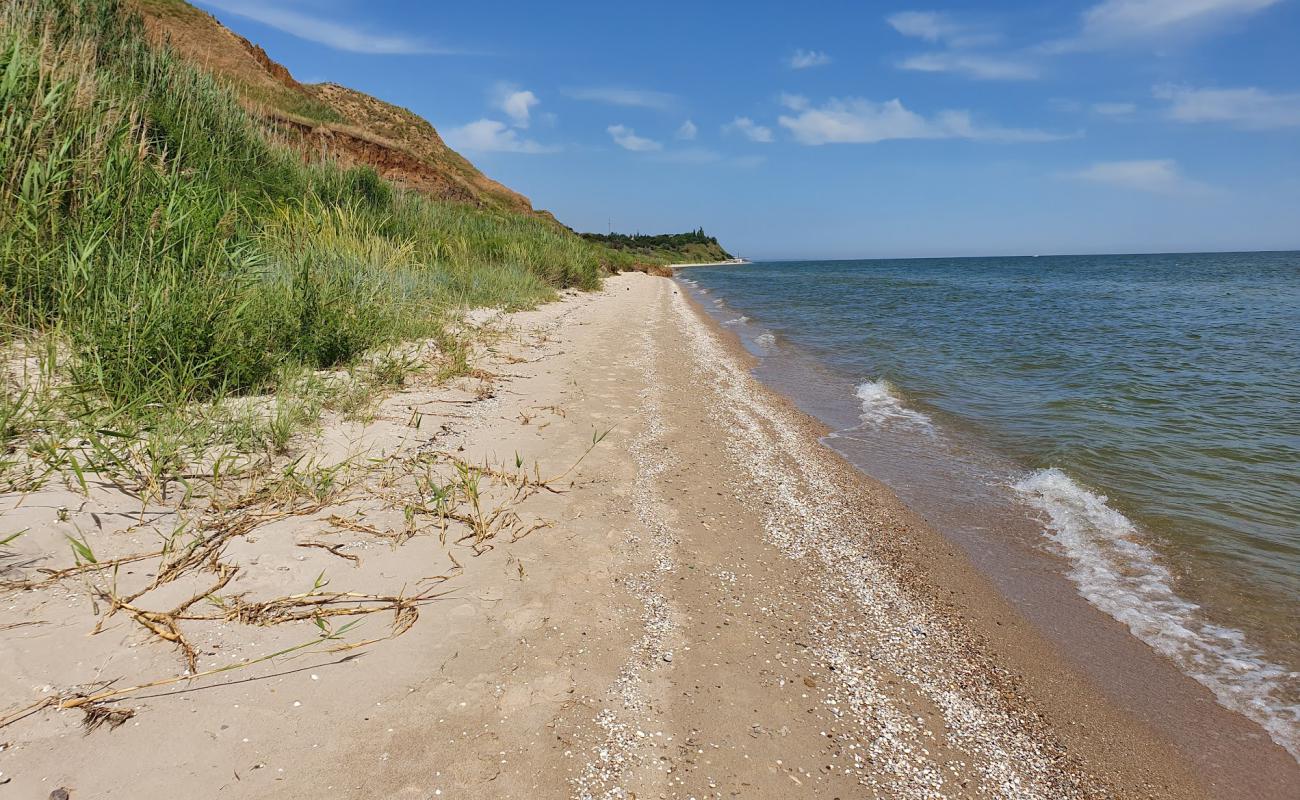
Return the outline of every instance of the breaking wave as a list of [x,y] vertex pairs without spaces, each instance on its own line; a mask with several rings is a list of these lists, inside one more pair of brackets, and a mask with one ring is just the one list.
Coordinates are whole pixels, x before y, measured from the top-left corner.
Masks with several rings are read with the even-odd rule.
[[1045,534],[1072,563],[1068,575],[1086,600],[1127,626],[1131,633],[1174,662],[1182,671],[1210,689],[1221,704],[1256,721],[1295,758],[1300,761],[1300,706],[1285,699],[1296,696],[1300,675],[1270,662],[1263,653],[1249,644],[1241,631],[1212,623],[1204,617],[1199,606],[1177,595],[1173,588],[1173,576],[1130,519],[1107,504],[1107,498],[1083,488],[1058,468],[1034,471],[1012,487],[1047,518]]
[[925,414],[905,407],[899,399],[893,386],[883,379],[862,383],[857,387],[856,394],[861,402],[861,417],[863,422],[876,426],[887,424],[900,424],[932,430],[930,418]]

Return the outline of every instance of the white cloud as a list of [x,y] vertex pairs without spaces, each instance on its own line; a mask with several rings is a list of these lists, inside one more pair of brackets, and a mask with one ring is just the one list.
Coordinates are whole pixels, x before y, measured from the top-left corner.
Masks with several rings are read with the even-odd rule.
[[755,142],[762,143],[771,143],[774,139],[772,130],[765,126],[755,123],[751,118],[739,116],[722,128],[725,133],[736,132]]
[[572,99],[596,102],[625,107],[640,107],[663,111],[672,110],[677,104],[677,98],[672,94],[656,91],[614,87],[563,88],[562,93]]
[[1094,113],[1100,114],[1106,116],[1123,116],[1131,114],[1135,112],[1137,108],[1136,104],[1129,102],[1099,102],[1092,104],[1091,108]]
[[515,126],[521,128],[528,128],[530,121],[532,108],[540,104],[540,100],[532,91],[524,90],[508,84],[501,84],[496,89],[494,106],[510,116]]
[[1166,116],[1174,120],[1184,122],[1224,122],[1241,128],[1257,130],[1300,126],[1300,93],[1274,94],[1258,88],[1204,89],[1167,85],[1155,87],[1155,96],[1170,103]]
[[1204,194],[1209,191],[1208,187],[1183,176],[1176,162],[1170,159],[1099,162],[1079,171],[1067,173],[1066,177],[1081,181],[1108,185],[1126,189],[1161,194],[1179,195]]
[[698,127],[689,119],[683,122],[676,132],[676,139],[687,141],[693,140],[697,137],[698,131]]
[[452,148],[458,150],[485,152],[506,152],[534,154],[554,152],[556,148],[545,146],[531,140],[521,138],[518,133],[502,122],[489,119],[482,119],[445,132],[445,139]]
[[1117,36],[1143,35],[1163,32],[1190,24],[1199,23],[1233,15],[1248,14],[1275,4],[1279,0],[1107,0],[1084,11],[1084,35]]
[[951,72],[982,80],[1031,80],[1039,77],[1039,71],[1034,65],[1021,61],[999,57],[957,51],[928,53],[911,56],[898,63],[898,67],[905,70],[928,72]]
[[1044,49],[1057,52],[1097,49],[1140,42],[1148,40],[1192,35],[1213,30],[1227,20],[1252,14],[1275,4],[1281,0],[1105,0],[1083,11],[1081,31],[1077,37],[1047,44]]
[[800,111],[809,107],[810,101],[806,96],[782,92],[779,97],[779,101],[782,106],[791,110]]
[[627,150],[637,152],[648,152],[662,150],[662,144],[654,140],[636,135],[634,130],[621,124],[608,126],[607,131],[617,144]]
[[831,57],[825,52],[813,50],[806,50],[798,49],[787,61],[788,65],[793,69],[806,69],[826,65],[832,62]]
[[999,39],[997,35],[974,26],[958,22],[949,15],[940,12],[920,11],[898,12],[886,18],[886,22],[903,35],[931,42],[942,42],[954,47],[968,47],[993,43]]
[[832,143],[873,143],[894,139],[964,139],[999,142],[1037,142],[1058,140],[1072,137],[1033,129],[1019,129],[977,125],[968,111],[944,111],[929,119],[908,109],[897,99],[879,103],[860,98],[832,99],[821,107],[805,106],[794,116],[782,115],[778,122],[792,132],[797,140],[804,144],[817,145]]
[[422,40],[401,35],[369,31],[348,23],[334,22],[320,18],[316,13],[302,13],[291,9],[279,7],[265,0],[254,2],[247,0],[196,0],[200,5],[244,17],[288,33],[298,38],[318,43],[342,51],[370,54],[463,54],[464,51],[435,47]]
[[904,70],[939,73],[953,73],[980,80],[1031,80],[1040,77],[1036,66],[1020,58],[970,52],[969,48],[996,43],[1000,37],[991,31],[955,20],[947,14],[923,11],[898,12],[886,18],[887,22],[903,35],[943,45],[946,49],[908,56],[897,63],[897,67]]

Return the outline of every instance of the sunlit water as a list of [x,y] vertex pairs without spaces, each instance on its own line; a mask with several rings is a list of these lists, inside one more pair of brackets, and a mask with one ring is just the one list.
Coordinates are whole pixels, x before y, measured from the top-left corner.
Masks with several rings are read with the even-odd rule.
[[829,443],[867,443],[844,451],[886,482],[920,486],[930,474],[930,492],[1002,493],[1034,518],[1039,546],[1059,556],[1078,593],[1215,693],[1221,703],[1254,719],[1294,755],[1300,752],[1300,349],[1300,252],[765,263],[685,270],[682,279],[761,356],[776,381],[839,430]]

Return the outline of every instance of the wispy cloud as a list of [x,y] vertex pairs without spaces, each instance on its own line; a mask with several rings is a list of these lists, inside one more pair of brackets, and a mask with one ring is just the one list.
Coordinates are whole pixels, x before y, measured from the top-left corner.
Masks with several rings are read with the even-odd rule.
[[895,66],[904,70],[937,73],[952,73],[979,80],[1033,80],[1040,76],[1039,68],[1022,57],[973,52],[972,49],[996,43],[1002,38],[995,32],[985,27],[959,21],[947,14],[929,11],[910,11],[893,14],[885,19],[900,34],[940,45],[941,49],[909,56],[897,62]]
[[247,18],[282,31],[301,39],[318,43],[342,51],[369,54],[426,54],[447,55],[464,54],[468,51],[435,46],[424,40],[400,34],[376,31],[352,23],[329,21],[314,13],[303,13],[266,0],[255,2],[247,0],[195,0],[199,5]]
[[1257,130],[1283,128],[1300,126],[1300,93],[1276,94],[1257,88],[1201,89],[1182,86],[1164,85],[1155,88],[1155,97],[1170,102],[1166,114],[1171,119],[1182,122],[1219,122],[1233,125],[1239,128]]
[[570,99],[603,103],[616,106],[645,108],[662,111],[667,111],[676,107],[678,103],[677,96],[665,92],[630,88],[610,87],[562,88],[561,93]]
[[540,104],[540,99],[531,91],[522,89],[514,85],[502,83],[497,85],[493,92],[493,106],[507,114],[512,120],[515,127],[526,128],[530,125],[532,108]]
[[941,42],[953,47],[969,47],[992,44],[1000,38],[996,33],[975,25],[958,21],[948,14],[930,11],[908,11],[896,13],[887,17],[886,22],[902,35],[937,43]]
[[921,54],[908,57],[899,62],[897,66],[905,70],[928,72],[951,72],[982,80],[1030,80],[1038,78],[1040,74],[1037,67],[1029,63],[1015,59],[957,51],[947,51]]
[[823,66],[831,63],[832,59],[827,53],[821,51],[797,49],[786,61],[790,68],[797,70]]
[[607,132],[618,145],[630,151],[639,152],[648,152],[659,151],[663,149],[662,144],[654,140],[636,135],[633,129],[621,124],[608,126]]
[[500,121],[485,118],[445,131],[444,138],[453,149],[474,152],[505,152],[531,154],[538,154],[556,152],[558,148],[544,145],[532,140],[522,138],[517,131]]
[[782,106],[788,109],[796,111],[800,111],[810,106],[811,102],[806,96],[792,93],[782,92],[779,96],[779,101]]
[[770,143],[775,140],[771,128],[755,123],[750,117],[738,116],[731,122],[723,126],[724,133],[738,133],[754,142],[763,143]]
[[1103,184],[1130,190],[1169,195],[1202,195],[1210,192],[1209,186],[1184,177],[1177,163],[1171,159],[1155,159],[1097,162],[1084,169],[1066,174],[1066,178],[1092,183]]
[[1136,104],[1131,102],[1098,102],[1091,105],[1091,109],[1094,113],[1106,116],[1126,116],[1134,113],[1137,109]]
[[1048,43],[1042,48],[1049,52],[1068,52],[1137,44],[1153,40],[1192,36],[1215,30],[1223,23],[1237,17],[1244,17],[1276,4],[1281,0],[1105,0],[1083,11],[1080,33],[1073,37]]
[[676,138],[680,140],[687,141],[694,140],[698,134],[698,128],[693,121],[688,119],[683,122],[676,132]]
[[1033,129],[1009,128],[978,124],[969,112],[960,110],[944,111],[928,118],[909,110],[897,98],[883,103],[860,98],[831,99],[820,107],[809,105],[794,109],[798,113],[779,117],[779,124],[791,131],[797,140],[808,145],[839,143],[873,143],[896,139],[963,139],[994,142],[1042,142],[1077,137]]

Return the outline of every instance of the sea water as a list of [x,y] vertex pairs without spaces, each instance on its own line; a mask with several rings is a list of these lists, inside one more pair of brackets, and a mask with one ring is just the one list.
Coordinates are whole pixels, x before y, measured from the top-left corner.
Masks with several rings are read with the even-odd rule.
[[1212,692],[1220,703],[1257,721],[1272,738],[1300,759],[1300,252],[788,262],[683,270],[681,280],[761,359],[758,374],[834,428],[828,442],[964,544],[987,567],[1020,527],[1032,532],[1027,544],[1048,554],[1076,592]]

